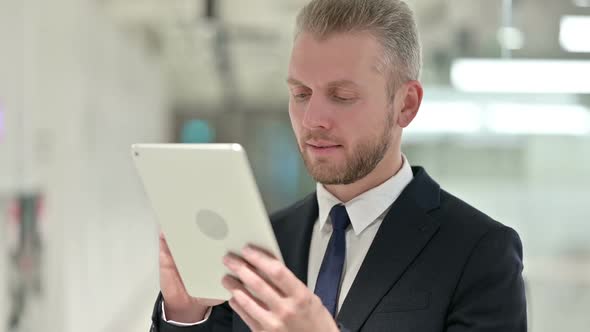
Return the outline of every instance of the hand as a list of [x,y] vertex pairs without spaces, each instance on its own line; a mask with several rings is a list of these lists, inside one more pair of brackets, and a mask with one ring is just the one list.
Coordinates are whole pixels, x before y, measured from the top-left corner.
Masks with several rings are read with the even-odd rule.
[[225,300],[206,299],[193,297],[188,294],[180,276],[170,251],[163,233],[160,232],[159,242],[160,246],[159,255],[160,281],[160,286],[164,300],[165,311],[167,319],[183,323],[193,323],[203,319],[209,307],[223,303]]
[[253,331],[329,331],[339,331],[336,323],[331,315],[321,302],[320,298],[312,292],[280,261],[261,250],[248,246],[242,250],[242,258],[230,253],[224,257],[224,263],[238,278],[226,274],[222,282],[224,287],[230,291],[232,295],[229,304],[240,316]]

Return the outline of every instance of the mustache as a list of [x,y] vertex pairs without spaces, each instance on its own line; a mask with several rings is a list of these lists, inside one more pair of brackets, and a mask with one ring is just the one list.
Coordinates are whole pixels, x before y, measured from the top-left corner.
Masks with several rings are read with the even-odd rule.
[[317,131],[313,132],[307,132],[303,134],[301,138],[302,142],[305,142],[309,140],[321,140],[333,142],[333,143],[338,144],[339,140],[335,137],[324,131]]

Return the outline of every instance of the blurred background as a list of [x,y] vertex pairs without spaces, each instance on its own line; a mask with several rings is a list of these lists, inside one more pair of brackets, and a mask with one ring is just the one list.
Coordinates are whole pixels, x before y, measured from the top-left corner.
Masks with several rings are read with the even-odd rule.
[[[306,0],[0,0],[0,332],[54,331],[59,332],[148,331],[151,308],[158,290],[156,224],[128,152],[131,142],[239,142],[246,147],[267,208],[272,211],[295,201],[315,188],[300,160],[288,118],[286,76],[295,14]],[[520,232],[524,245],[530,332],[590,331],[590,8],[590,0],[413,0],[424,48],[425,104],[405,135],[404,151],[412,164],[424,166],[443,187]]]

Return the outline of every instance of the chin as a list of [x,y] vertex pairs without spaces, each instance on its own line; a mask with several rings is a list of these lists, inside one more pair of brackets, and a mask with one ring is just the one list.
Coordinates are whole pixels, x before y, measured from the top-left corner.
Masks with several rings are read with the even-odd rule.
[[334,167],[329,167],[325,165],[320,166],[316,164],[310,169],[308,166],[308,171],[309,173],[315,181],[324,184],[340,184],[339,178],[340,180],[342,177],[342,172],[338,169]]

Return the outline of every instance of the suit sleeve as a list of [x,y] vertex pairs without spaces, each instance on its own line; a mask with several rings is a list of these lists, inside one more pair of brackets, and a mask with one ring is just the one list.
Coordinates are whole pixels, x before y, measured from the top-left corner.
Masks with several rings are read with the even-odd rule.
[[152,322],[150,332],[231,332],[232,330],[233,311],[226,302],[220,305],[213,307],[208,320],[202,324],[184,327],[175,326],[167,323],[162,319],[162,294],[160,293],[154,306],[151,320]]
[[488,231],[480,240],[474,248],[465,266],[453,297],[447,318],[445,332],[527,332],[527,326],[525,288],[522,272],[523,268],[522,257],[522,245],[518,234],[511,228],[503,226]]

